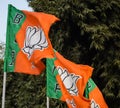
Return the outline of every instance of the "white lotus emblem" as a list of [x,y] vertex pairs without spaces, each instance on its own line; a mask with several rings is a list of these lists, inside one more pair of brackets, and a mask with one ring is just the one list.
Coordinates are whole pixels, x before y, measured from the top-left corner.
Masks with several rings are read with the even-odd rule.
[[77,76],[77,75],[69,73],[66,69],[62,69],[61,67],[56,68],[58,69],[58,72],[61,78],[61,79],[63,82],[68,92],[72,95],[73,95],[77,96],[78,94],[78,90],[76,84],[79,78],[83,78],[81,76]]
[[66,101],[69,105],[70,103],[72,108],[76,108],[76,103],[75,105],[73,98],[72,100],[66,99]]
[[34,27],[36,26],[33,27],[29,26],[26,30],[26,38],[24,44],[24,48],[22,50],[23,52],[28,54],[28,58],[30,58],[34,50],[37,50],[35,49],[42,51],[46,48],[48,47],[48,43],[45,36],[44,31],[43,32],[42,28]]
[[91,102],[91,108],[100,108],[98,104],[96,103],[94,99],[92,99]]

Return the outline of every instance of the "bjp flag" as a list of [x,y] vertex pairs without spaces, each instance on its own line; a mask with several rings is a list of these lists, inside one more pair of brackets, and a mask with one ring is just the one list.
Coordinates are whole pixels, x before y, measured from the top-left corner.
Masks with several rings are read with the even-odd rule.
[[[56,91],[57,91],[56,95],[54,95],[56,99],[57,94],[59,97],[59,99],[66,102],[69,108],[90,108],[90,100],[85,98],[83,95],[84,94],[84,90],[88,81],[89,77],[90,78],[92,74],[93,68],[87,65],[76,64],[66,59],[61,55],[57,52],[55,52],[56,60],[54,60],[54,68],[52,65],[52,70],[51,75],[55,76],[56,78],[57,83],[58,83],[58,86],[53,86],[57,88]],[[53,66],[53,59],[50,63],[50,59],[49,61],[49,65],[52,64]],[[53,85],[57,85],[57,84],[53,84]],[[53,89],[50,91],[54,90],[56,89]],[[59,90],[60,88],[60,92]]]
[[7,72],[15,72],[22,73],[33,74],[38,75],[39,74],[44,70],[45,66],[41,60],[41,59],[49,57],[50,58],[54,54],[51,43],[48,36],[48,33],[51,26],[55,21],[60,20],[53,15],[40,12],[30,12],[23,10],[19,10],[14,7],[11,5],[9,5],[8,8],[8,15],[7,28],[6,43],[6,47],[4,65],[4,71]]
[[47,76],[46,74],[47,78],[47,93],[46,93],[49,98],[52,98],[61,100],[62,96],[62,91],[61,93],[60,87],[56,79],[56,74],[55,73],[57,72],[54,72],[58,70],[55,69],[54,61],[57,59],[55,58],[47,58],[46,61],[46,72]]
[[92,79],[90,78],[88,81],[88,82],[85,89],[85,97],[91,100],[91,108],[108,108],[108,107],[101,92]]

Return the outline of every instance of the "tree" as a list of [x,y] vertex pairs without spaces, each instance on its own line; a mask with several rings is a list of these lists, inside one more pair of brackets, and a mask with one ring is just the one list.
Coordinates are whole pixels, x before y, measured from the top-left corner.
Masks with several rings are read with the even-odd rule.
[[110,108],[115,108],[120,106],[119,99],[120,101],[120,84],[119,80],[120,76],[120,13],[119,15],[120,7],[120,1],[118,0],[105,0],[107,1],[99,0],[101,1],[93,0],[59,0],[61,1],[55,0],[35,0],[30,2],[30,6],[35,10],[33,11],[41,11],[56,15],[57,17],[61,19],[60,22],[58,22],[52,26],[50,33],[50,37],[53,45],[56,50],[62,53],[62,55],[68,59],[77,63],[86,64],[90,65],[90,66],[94,67],[93,78],[96,83],[102,92]]
[[[119,108],[120,104],[119,99],[120,101],[120,80],[119,82],[120,76],[120,13],[119,15],[120,7],[120,0],[105,0],[107,1],[99,0],[100,1],[94,0],[32,0],[28,3],[35,11],[40,12],[44,12],[56,15],[61,20],[54,24],[53,24],[49,32],[49,36],[51,40],[53,47],[58,51],[66,58],[76,63],[85,64],[89,65],[95,68],[92,77],[95,82],[102,92],[105,99],[110,108]],[[46,75],[44,71],[43,74],[39,76],[35,76],[19,74],[11,73],[7,74],[6,101],[6,107],[19,108],[46,108],[46,92],[45,94],[46,86]],[[58,100],[50,99],[50,107],[62,108],[66,108],[66,104]],[[3,62],[1,62],[1,67],[3,67]],[[0,92],[2,88],[0,84]]]
[[[2,92],[3,82],[2,78],[3,80],[3,73],[2,75],[3,69],[3,60],[4,56],[5,44],[2,42],[0,42],[0,97],[2,97]],[[1,106],[1,102],[0,104]]]
[[4,57],[5,45],[5,43],[4,42],[0,42],[0,59],[3,59]]

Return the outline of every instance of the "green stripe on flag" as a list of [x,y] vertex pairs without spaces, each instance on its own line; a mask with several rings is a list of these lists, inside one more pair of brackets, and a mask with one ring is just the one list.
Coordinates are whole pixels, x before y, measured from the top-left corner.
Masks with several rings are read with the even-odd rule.
[[92,79],[90,78],[88,81],[88,82],[85,89],[85,97],[88,98],[89,98],[89,94],[96,86],[96,85]]
[[25,16],[22,11],[18,10],[14,7],[12,5],[8,5],[8,14],[7,23],[7,27],[6,42],[6,48],[5,52],[4,67],[4,72],[14,72],[14,67],[16,56],[19,50],[20,50],[17,43],[16,42],[16,38],[15,40],[16,36],[17,32],[18,32],[22,25],[25,20],[26,17]]
[[57,82],[55,73],[58,73],[56,72],[57,70],[55,68],[54,64],[55,58],[51,59],[48,59],[47,57],[46,61],[46,65],[47,79],[47,96],[51,98],[60,99],[62,95],[62,93]]

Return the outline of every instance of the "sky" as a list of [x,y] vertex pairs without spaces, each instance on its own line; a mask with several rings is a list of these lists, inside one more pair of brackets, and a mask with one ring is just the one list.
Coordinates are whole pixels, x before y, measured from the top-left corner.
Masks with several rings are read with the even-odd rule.
[[32,8],[28,6],[28,4],[27,0],[0,0],[0,31],[1,29],[0,36],[0,42],[4,42],[5,44],[6,40],[6,35],[7,21],[8,6],[8,4],[11,4],[18,9],[23,10],[33,11],[32,10]]

